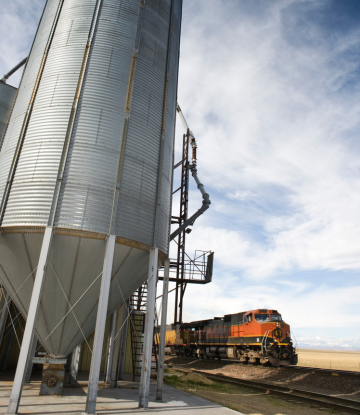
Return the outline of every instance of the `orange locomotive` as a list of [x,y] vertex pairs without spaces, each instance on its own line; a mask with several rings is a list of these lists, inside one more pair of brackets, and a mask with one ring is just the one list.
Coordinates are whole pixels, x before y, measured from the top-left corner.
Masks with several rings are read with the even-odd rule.
[[248,363],[278,366],[282,365],[296,365],[298,360],[295,348],[292,343],[290,331],[290,326],[283,321],[281,316],[276,310],[258,309],[240,313],[227,315],[223,317],[181,324],[174,329],[173,325],[167,327],[165,353],[187,356],[193,356],[203,358],[236,358],[245,364]]

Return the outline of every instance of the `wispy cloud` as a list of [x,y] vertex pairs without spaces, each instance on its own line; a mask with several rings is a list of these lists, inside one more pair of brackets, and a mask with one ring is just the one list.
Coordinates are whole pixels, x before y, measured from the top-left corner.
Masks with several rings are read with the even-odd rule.
[[[261,0],[193,1],[185,0],[180,70],[179,101],[199,144],[199,174],[210,194],[213,203],[210,210],[198,220],[187,242],[187,250],[190,254],[195,248],[212,249],[216,252],[214,282],[204,287],[187,287],[185,299],[185,318],[191,320],[265,306],[277,308],[308,345],[320,343],[316,337],[332,342],[328,329],[344,330],[359,323],[360,223],[360,142],[358,138],[360,123],[360,61],[358,52],[360,44],[359,9],[355,2],[340,2],[324,0]],[[0,76],[24,57],[29,51],[45,0],[32,1],[14,0],[2,8],[0,19]],[[197,210],[202,200],[196,189],[191,187],[190,212]],[[342,331],[342,344],[355,345],[357,334],[350,338]],[[19,73],[10,79],[15,86],[20,78]],[[177,123],[178,138],[182,132],[182,125]]]
[[[340,327],[347,321],[359,320],[360,311],[358,306],[360,258],[360,146],[358,138],[360,123],[359,79],[360,69],[359,49],[360,31],[345,3],[322,1],[247,1],[209,2],[185,2],[180,72],[179,100],[199,143],[199,173],[211,195],[212,207],[196,225],[187,242],[189,252],[195,248],[215,250],[216,271],[212,288],[187,288],[186,301],[187,317],[205,317],[268,305],[279,309],[294,327],[317,327],[320,333],[330,324]],[[293,286],[278,284],[279,280],[306,284],[306,290],[300,292]],[[190,205],[190,210],[197,209],[198,199]],[[307,272],[313,276],[312,284],[308,284]],[[354,305],[349,310],[347,299]],[[302,308],[302,318],[297,317]]]
[[[304,12],[310,10],[326,13],[322,2],[278,1],[267,7],[267,16],[257,21],[242,11],[242,2],[238,3],[231,17],[217,1],[204,8],[197,6],[195,15],[189,6],[185,8],[184,31],[181,60],[180,101],[186,103],[192,128],[198,135],[200,151],[200,167],[206,184],[216,189],[221,195],[213,199],[223,207],[221,214],[229,217],[229,226],[218,230],[208,227],[206,239],[213,233],[224,235],[223,250],[216,242],[217,258],[222,261],[222,252],[233,252],[239,246],[237,258],[252,275],[268,276],[279,270],[290,267],[309,269],[360,269],[360,218],[358,214],[360,208],[359,147],[357,137],[359,122],[360,103],[358,99],[359,81],[348,88],[348,83],[359,66],[359,60],[354,60],[354,45],[360,46],[360,30],[356,28],[345,35],[322,40],[321,28],[314,22],[308,24],[306,30],[296,25],[301,10],[290,11],[294,4],[302,3]],[[238,215],[253,220],[254,232],[249,232],[248,223],[233,222],[236,209]],[[258,229],[267,236],[259,244],[255,242]],[[284,15],[294,23],[293,28],[283,19]],[[254,257],[264,265],[251,264]],[[258,213],[255,217],[248,216],[251,209]],[[300,28],[298,37],[293,33]],[[214,223],[214,216],[207,223]]]
[[[1,3],[0,28],[0,77],[8,71],[28,55],[45,2],[45,0],[17,0],[5,3],[4,0]],[[20,80],[21,74],[21,70],[9,79],[9,84],[17,86]]]

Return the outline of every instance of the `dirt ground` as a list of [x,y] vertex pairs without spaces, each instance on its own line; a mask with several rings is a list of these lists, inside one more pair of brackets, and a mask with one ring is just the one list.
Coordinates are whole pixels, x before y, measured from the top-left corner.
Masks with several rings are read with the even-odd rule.
[[245,365],[237,363],[232,363],[228,361],[204,360],[200,360],[172,357],[168,356],[165,363],[183,367],[185,369],[191,368],[215,374],[221,374],[236,378],[248,380],[259,381],[271,384],[276,384],[293,388],[327,394],[357,401],[360,401],[360,377],[344,377],[320,372],[300,372],[279,368]]
[[298,364],[301,366],[307,366],[324,368],[331,369],[338,369],[354,371],[360,371],[360,352],[330,351],[320,350],[300,349],[298,350],[299,360]]
[[165,383],[172,386],[221,405],[240,412],[246,415],[309,415],[332,414],[340,414],[340,412],[336,412],[330,409],[306,404],[290,398],[287,400],[262,393],[255,392],[235,385],[221,384],[214,382],[209,386],[200,381],[182,380],[181,374],[171,370],[166,375],[164,379]]

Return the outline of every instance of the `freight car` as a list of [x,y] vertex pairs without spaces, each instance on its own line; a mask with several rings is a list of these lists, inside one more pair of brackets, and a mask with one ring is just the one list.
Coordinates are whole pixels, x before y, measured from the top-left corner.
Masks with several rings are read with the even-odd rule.
[[285,323],[277,310],[257,309],[207,320],[197,321],[174,326],[174,325],[167,326],[165,353],[193,357],[218,359],[225,358],[235,358],[245,364],[249,363],[275,366],[296,365],[298,360],[296,349],[292,342],[289,325]]

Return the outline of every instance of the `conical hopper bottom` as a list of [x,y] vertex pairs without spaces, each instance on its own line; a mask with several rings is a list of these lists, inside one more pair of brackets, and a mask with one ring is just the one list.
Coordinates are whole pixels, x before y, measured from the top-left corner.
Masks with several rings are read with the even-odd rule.
[[[70,354],[75,347],[95,329],[96,316],[106,241],[99,239],[93,239],[82,237],[55,234],[53,237],[35,330],[37,337],[50,355],[64,357]],[[41,233],[7,233],[0,236],[0,278],[14,302],[22,314],[26,319],[30,301],[43,237]],[[108,315],[114,311],[147,279],[149,252],[135,247],[116,243],[108,310]]]

